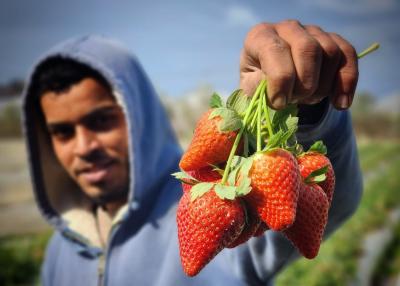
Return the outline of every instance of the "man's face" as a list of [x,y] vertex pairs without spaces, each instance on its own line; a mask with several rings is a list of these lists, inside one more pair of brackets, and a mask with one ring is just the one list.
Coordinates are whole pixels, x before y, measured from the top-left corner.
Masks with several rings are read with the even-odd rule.
[[61,164],[72,178],[81,188],[84,193],[94,200],[102,204],[109,202],[124,200],[127,196],[129,182],[128,145],[127,128],[124,114],[112,95],[106,88],[95,80],[87,77],[66,91],[57,94],[53,92],[47,92],[42,95],[40,102],[56,156]]

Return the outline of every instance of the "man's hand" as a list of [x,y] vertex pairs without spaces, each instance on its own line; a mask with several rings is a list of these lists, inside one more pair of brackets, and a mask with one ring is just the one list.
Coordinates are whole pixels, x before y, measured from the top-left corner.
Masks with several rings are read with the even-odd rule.
[[269,106],[279,110],[289,103],[316,104],[326,97],[329,97],[333,105],[338,109],[346,109],[350,107],[354,96],[358,78],[358,68],[357,55],[353,46],[338,34],[325,32],[319,26],[304,25],[294,20],[288,20],[276,24],[266,23],[258,24],[250,30],[245,40],[240,62],[240,86],[247,94],[251,95],[261,78],[267,78]]

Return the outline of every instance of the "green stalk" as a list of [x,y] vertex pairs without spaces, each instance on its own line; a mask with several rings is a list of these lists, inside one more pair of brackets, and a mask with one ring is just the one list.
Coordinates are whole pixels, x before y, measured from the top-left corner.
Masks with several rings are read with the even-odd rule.
[[266,102],[266,98],[267,94],[266,93],[266,87],[267,89],[266,85],[263,91],[264,94],[263,99],[263,104],[264,112],[267,118],[266,123],[269,134],[269,138],[270,137],[274,134],[272,127],[272,124],[269,111],[269,108]]
[[376,43],[376,42],[372,44],[366,49],[357,55],[358,59],[362,59],[361,58],[376,50],[380,47],[379,43]]
[[258,103],[259,101],[260,100],[256,101],[255,105],[257,105],[257,109],[255,111],[254,115],[251,120],[251,123],[249,125],[251,130],[253,129],[256,123],[256,121],[258,117],[259,110],[258,109]]
[[231,163],[238,146],[240,142],[241,137],[247,125],[247,122],[251,114],[251,112],[256,101],[259,96],[262,89],[265,84],[265,80],[262,80],[257,88],[249,105],[246,111],[245,116],[243,120],[243,125],[235,139],[234,143],[227,161],[223,176],[221,183],[223,185],[226,183],[230,169]]
[[[260,97],[258,101],[257,116],[257,152],[260,152],[261,150],[261,119],[262,107],[263,99],[261,98]],[[262,98],[264,94],[261,91],[261,93]]]

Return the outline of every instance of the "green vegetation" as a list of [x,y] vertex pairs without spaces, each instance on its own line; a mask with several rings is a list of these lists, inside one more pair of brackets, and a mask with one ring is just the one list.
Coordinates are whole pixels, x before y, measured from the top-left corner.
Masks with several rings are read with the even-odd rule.
[[394,236],[391,242],[377,262],[377,266],[378,266],[375,270],[375,276],[374,274],[372,285],[385,285],[384,281],[399,274],[400,272],[400,222],[395,229]]
[[397,154],[400,150],[400,144],[396,144],[389,142],[382,141],[378,142],[371,141],[367,144],[360,145],[359,150],[360,161],[361,167],[364,173],[366,173],[372,170],[378,166],[376,165],[382,163],[382,159],[389,158],[394,154]]
[[41,234],[33,234],[21,236],[11,236],[0,238],[0,285],[18,285],[37,284],[39,278],[40,268],[44,255],[45,247],[50,237],[50,233],[45,233]]
[[[316,259],[312,260],[300,259],[289,267],[278,276],[276,285],[345,285],[353,279],[357,270],[357,264],[361,248],[361,243],[366,233],[385,224],[388,211],[396,207],[400,206],[400,196],[397,195],[400,188],[400,181],[398,177],[400,169],[400,155],[399,157],[400,145],[396,142],[392,143],[382,142],[383,143],[374,142],[372,147],[367,145],[362,147],[360,150],[361,165],[368,170],[364,173],[367,175],[373,172],[379,173],[369,181],[368,180],[360,206],[354,216],[347,222],[325,242],[321,246],[320,252]],[[376,163],[367,163],[371,160]]]

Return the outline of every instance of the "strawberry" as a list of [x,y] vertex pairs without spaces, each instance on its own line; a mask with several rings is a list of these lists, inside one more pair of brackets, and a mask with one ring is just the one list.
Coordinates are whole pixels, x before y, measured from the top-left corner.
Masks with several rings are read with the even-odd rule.
[[296,214],[296,209],[299,189],[300,177],[297,162],[293,155],[288,151],[281,149],[272,149],[274,150],[256,154],[249,172],[249,176],[251,180],[252,191],[245,197],[252,207],[256,209],[261,219],[272,229],[277,231],[282,230],[290,226],[294,221]]
[[193,138],[187,150],[184,154],[179,164],[180,168],[186,171],[195,170],[207,166],[211,164],[214,165],[227,161],[238,131],[231,131],[223,132],[219,131],[218,125],[222,119],[219,115],[209,120],[210,113],[215,109],[210,109],[202,116],[198,122],[194,132]]
[[[209,166],[203,168],[187,172],[189,175],[201,182],[215,182],[221,179],[222,176],[217,171],[213,170],[213,167]],[[193,187],[191,186],[193,185],[182,182],[182,186],[183,192],[187,192]]]
[[333,168],[331,163],[329,159],[324,155],[320,153],[316,152],[307,152],[297,158],[301,175],[304,179],[308,177],[312,172],[328,165],[328,169],[326,173],[326,179],[318,184],[322,187],[327,196],[329,203],[331,203],[335,187],[335,176]]
[[231,200],[221,199],[216,195],[215,191],[212,189],[191,202],[191,192],[184,193],[179,203],[177,211],[177,220],[180,255],[183,268],[186,274],[190,276],[194,276],[200,272],[202,268],[224,248],[232,243],[240,234],[244,226],[245,219],[243,208],[238,200]]
[[246,202],[243,200],[241,201],[244,207],[246,216],[245,225],[242,232],[241,233],[237,239],[233,241],[230,245],[227,246],[227,248],[233,248],[247,241],[252,237],[259,227],[261,222],[260,218],[259,218],[257,213],[256,210],[248,206]]
[[308,185],[302,182],[300,189],[297,212],[295,221],[291,227],[284,231],[285,236],[289,239],[302,255],[309,259],[314,258],[318,253],[327,221],[328,217],[329,204],[327,196],[319,185],[315,184]]

